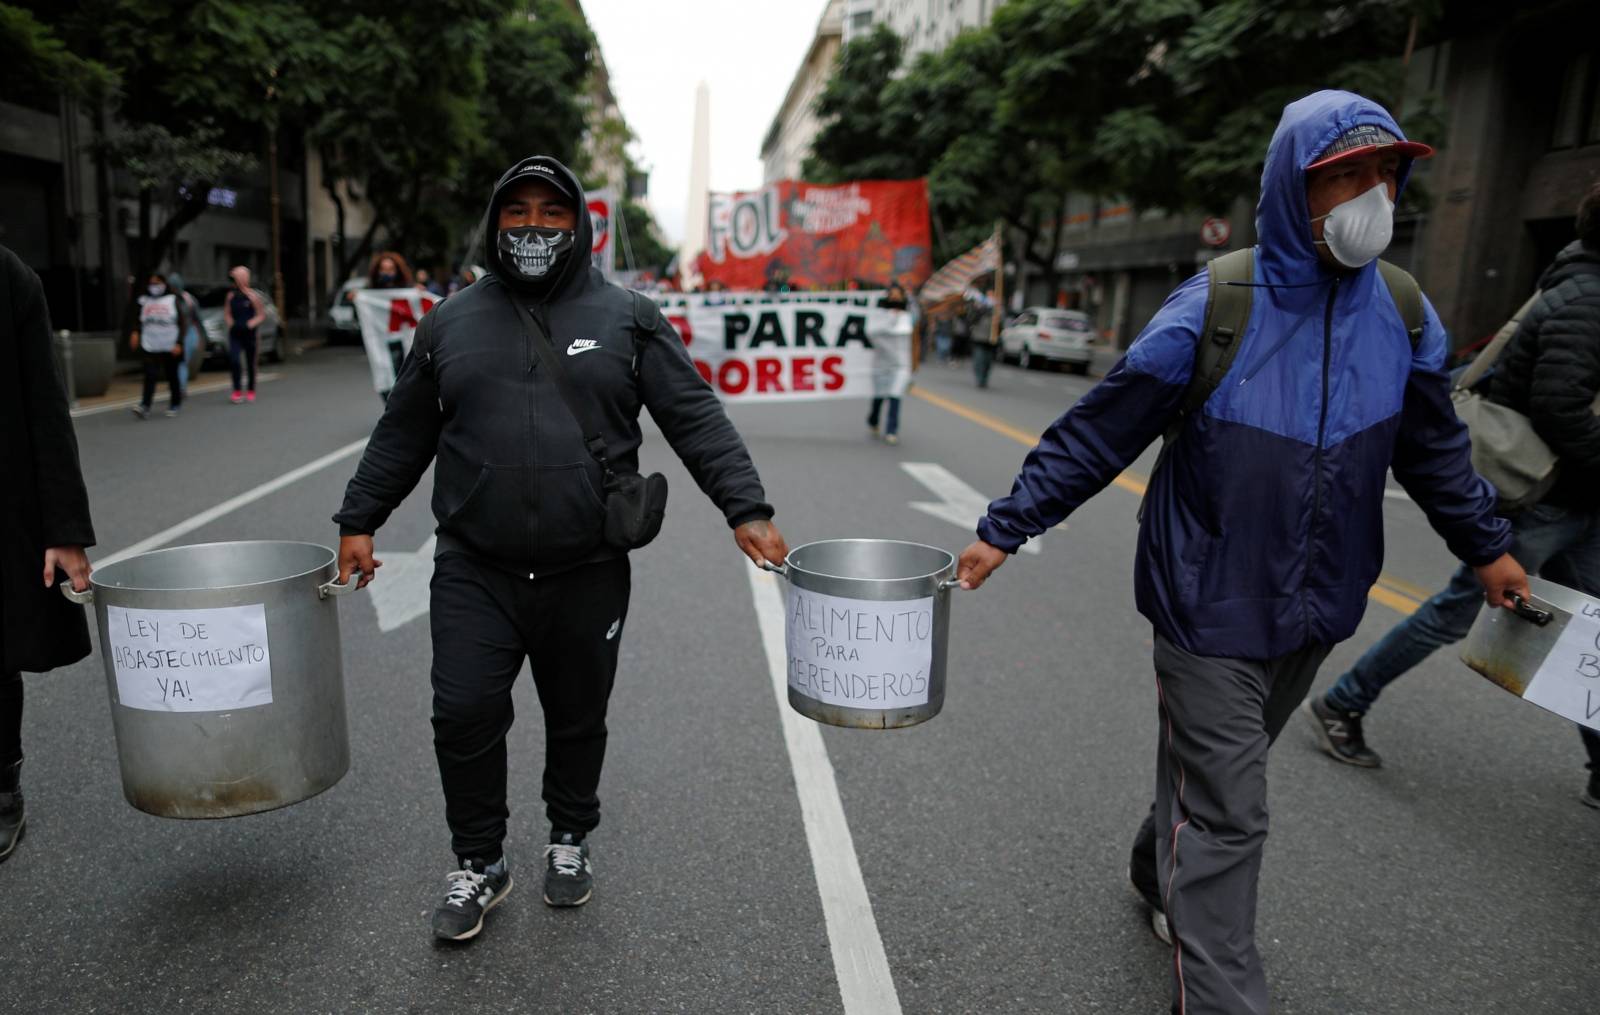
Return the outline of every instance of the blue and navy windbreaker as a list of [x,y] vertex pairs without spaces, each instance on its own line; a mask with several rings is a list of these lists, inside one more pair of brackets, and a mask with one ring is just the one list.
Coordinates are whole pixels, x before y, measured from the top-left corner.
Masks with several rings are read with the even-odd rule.
[[[1401,136],[1391,117],[1377,104],[1347,92],[1322,90],[1287,106],[1268,150],[1258,207],[1253,310],[1233,366],[1201,410],[1190,415],[1167,461],[1150,482],[1139,538],[1135,574],[1137,606],[1161,634],[1192,654],[1269,659],[1313,643],[1334,643],[1354,633],[1383,557],[1383,493],[1387,468],[1395,474],[1457,557],[1476,566],[1493,560],[1510,547],[1508,524],[1495,516],[1495,493],[1471,468],[1468,436],[1452,407],[1444,365],[1449,340],[1432,306],[1425,304],[1425,329],[1416,352],[1375,264],[1339,275],[1322,266],[1313,247],[1304,170],[1338,136],[1358,124],[1377,124]],[[1208,287],[1203,271],[1174,291],[1111,374],[1050,427],[1026,459],[1010,495],[993,502],[977,529],[980,538],[1008,552],[1055,525],[1114,478],[1164,431],[1182,404],[1204,315]]]

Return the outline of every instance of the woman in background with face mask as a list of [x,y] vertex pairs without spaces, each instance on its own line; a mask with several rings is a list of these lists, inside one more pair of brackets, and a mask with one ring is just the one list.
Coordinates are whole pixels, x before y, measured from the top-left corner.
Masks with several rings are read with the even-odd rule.
[[368,280],[368,288],[375,289],[412,288],[415,283],[413,273],[404,257],[395,251],[382,251],[374,256],[369,267]]
[[189,316],[184,301],[170,291],[166,277],[154,272],[147,281],[146,294],[139,298],[140,314],[139,326],[130,336],[130,347],[141,352],[144,366],[144,383],[141,403],[130,411],[142,420],[149,417],[158,380],[164,375],[170,388],[170,402],[165,416],[172,417],[178,416],[183,400],[183,389],[178,372],[183,352],[181,336]]

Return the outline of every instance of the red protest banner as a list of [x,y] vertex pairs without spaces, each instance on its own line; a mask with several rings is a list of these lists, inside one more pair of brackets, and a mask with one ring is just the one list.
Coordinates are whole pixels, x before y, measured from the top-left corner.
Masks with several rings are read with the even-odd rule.
[[920,285],[932,272],[929,215],[925,179],[901,181],[861,181],[831,186],[788,180],[771,183],[758,191],[710,195],[706,249],[695,266],[706,284],[717,283],[734,290],[758,290],[786,286],[793,289],[842,289],[854,282],[875,289],[897,279],[909,289]]

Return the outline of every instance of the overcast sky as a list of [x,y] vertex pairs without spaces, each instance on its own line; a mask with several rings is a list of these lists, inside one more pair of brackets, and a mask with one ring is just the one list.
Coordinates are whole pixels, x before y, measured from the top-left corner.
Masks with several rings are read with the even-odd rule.
[[597,35],[624,118],[637,136],[634,157],[651,170],[650,201],[659,223],[674,245],[683,237],[696,83],[705,79],[710,91],[710,186],[718,192],[754,188],[761,183],[760,144],[810,43],[826,0],[659,0],[645,5],[638,0],[581,0],[592,28]]

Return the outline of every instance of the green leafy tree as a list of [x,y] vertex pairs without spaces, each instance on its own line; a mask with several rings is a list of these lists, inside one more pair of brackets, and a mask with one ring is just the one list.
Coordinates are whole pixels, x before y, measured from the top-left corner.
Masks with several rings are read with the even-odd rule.
[[[115,77],[117,88],[78,89],[99,102],[95,112],[101,156],[124,173],[140,206],[132,276],[137,284],[169,256],[181,231],[207,211],[211,189],[256,168],[272,131],[283,117],[295,116],[324,98],[317,69],[335,56],[298,0],[89,0],[63,5],[32,0],[22,5],[83,67],[102,68]],[[132,303],[130,291],[123,322],[131,321]],[[157,207],[165,211],[158,229],[153,222]]]
[[119,83],[115,72],[100,62],[74,54],[50,25],[36,17],[31,11],[11,4],[0,4],[0,94],[9,100],[53,105],[57,94],[65,94],[78,100],[93,101],[113,94]]
[[[1064,231],[1064,196],[1073,192],[1171,210],[1226,208],[1235,198],[1254,193],[1268,141],[1285,103],[1319,87],[1346,87],[1392,105],[1402,85],[1401,50],[1414,16],[1425,31],[1441,6],[1438,0],[1358,0],[1333,7],[1305,0],[1011,0],[997,9],[989,27],[961,35],[947,47],[899,69],[897,48],[877,33],[848,45],[816,108],[824,123],[806,170],[826,179],[856,178],[884,167],[901,176],[927,175],[941,256],[952,256],[987,234],[997,219],[1008,225],[1014,247],[1054,287]],[[1437,125],[1437,102],[1419,98],[1407,119]]]
[[[322,156],[325,187],[337,215],[338,278],[345,278],[370,255],[378,235],[419,263],[477,256],[473,243],[493,181],[510,165],[529,154],[546,153],[570,162],[579,150],[586,119],[585,89],[593,40],[584,22],[559,0],[446,0],[422,6],[348,0],[334,6],[327,29],[340,39],[344,57],[328,73],[328,104],[308,121],[308,140]],[[348,190],[368,200],[376,215],[361,238],[346,235],[344,195]]]

